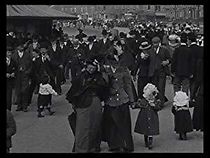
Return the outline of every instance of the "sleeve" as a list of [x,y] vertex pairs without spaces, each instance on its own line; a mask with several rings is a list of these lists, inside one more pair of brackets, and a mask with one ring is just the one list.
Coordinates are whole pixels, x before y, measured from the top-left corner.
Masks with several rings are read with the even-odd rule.
[[12,136],[16,133],[16,123],[13,116],[11,112],[7,112],[7,138],[11,137]]
[[129,72],[128,69],[125,69],[124,73],[123,71],[124,75],[123,76],[124,88],[129,98],[130,103],[131,102],[134,102],[134,96],[132,86],[132,80]]
[[51,85],[48,85],[47,89],[50,94],[57,95],[57,91],[56,93],[55,91],[52,87]]
[[174,73],[175,73],[176,63],[178,50],[176,48],[175,50],[172,57],[171,64],[171,72]]
[[169,51],[166,47],[164,47],[165,51],[165,54],[166,60],[169,60],[169,65],[171,62],[171,57]]

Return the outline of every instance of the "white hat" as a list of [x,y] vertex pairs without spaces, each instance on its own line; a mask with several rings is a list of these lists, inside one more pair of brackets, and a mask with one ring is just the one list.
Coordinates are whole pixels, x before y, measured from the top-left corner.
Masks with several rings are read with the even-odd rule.
[[156,95],[158,92],[159,92],[156,86],[150,83],[149,83],[144,87],[143,92],[144,94],[143,95],[144,99],[145,97],[146,99],[150,97],[153,92],[155,92]]
[[186,105],[190,104],[189,103],[189,98],[185,92],[179,91],[175,93],[175,96],[173,100],[173,102],[174,100],[173,105],[180,106],[180,107]]

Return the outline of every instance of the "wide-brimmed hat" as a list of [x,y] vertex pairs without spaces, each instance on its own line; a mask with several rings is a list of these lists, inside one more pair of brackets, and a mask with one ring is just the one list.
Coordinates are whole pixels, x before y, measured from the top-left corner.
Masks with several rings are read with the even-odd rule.
[[92,36],[89,36],[87,40],[87,41],[92,42],[96,39]]
[[182,91],[179,91],[175,93],[175,96],[173,100],[173,105],[178,106],[184,106],[189,104],[189,98],[186,93]]
[[149,49],[151,46],[148,41],[143,41],[145,42],[142,42],[139,48],[139,49],[144,50]]
[[157,44],[158,42],[159,44],[161,40],[160,39],[158,36],[156,36],[152,38],[152,43]]

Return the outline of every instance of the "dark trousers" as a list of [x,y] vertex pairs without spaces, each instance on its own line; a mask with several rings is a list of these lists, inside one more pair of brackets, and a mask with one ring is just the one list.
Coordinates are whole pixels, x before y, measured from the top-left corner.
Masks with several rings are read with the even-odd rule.
[[31,79],[31,83],[29,87],[28,101],[28,105],[30,105],[32,100],[33,94],[35,89],[38,85],[36,80],[35,79]]
[[13,83],[8,81],[7,82],[7,109],[11,111],[12,101],[12,97]]
[[151,77],[150,78],[150,82],[156,86],[159,91],[159,97],[162,103],[166,102],[165,101],[165,92],[166,78],[166,74],[165,72],[161,72],[155,71],[154,75]]
[[143,90],[146,85],[149,81],[149,77],[148,76],[144,77],[139,76],[138,79],[137,83],[138,89],[138,98],[143,98]]
[[191,79],[190,80],[190,84],[189,82],[190,86],[190,98],[191,100],[196,98],[196,93],[199,87],[199,83],[193,78]]
[[174,83],[174,92],[177,92],[181,90],[182,88],[182,91],[186,93],[188,96],[188,92],[190,84],[189,78],[185,77],[183,77],[175,76],[174,81],[173,85]]
[[28,90],[27,90],[23,92],[19,92],[17,95],[17,100],[18,108],[20,108],[24,109],[28,107]]
[[60,68],[56,70],[56,74],[55,81],[56,90],[59,94],[60,93],[62,92],[61,85],[63,84],[64,80],[64,73],[63,69],[60,69]]

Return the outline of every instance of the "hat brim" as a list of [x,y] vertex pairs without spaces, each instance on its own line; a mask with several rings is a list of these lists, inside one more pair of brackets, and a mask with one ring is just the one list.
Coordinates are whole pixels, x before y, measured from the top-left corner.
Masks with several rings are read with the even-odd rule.
[[152,46],[150,45],[146,46],[148,47],[144,47],[140,46],[139,49],[144,50],[148,49]]
[[174,43],[174,44],[169,42],[169,45],[173,47],[177,46],[178,44],[179,43]]

